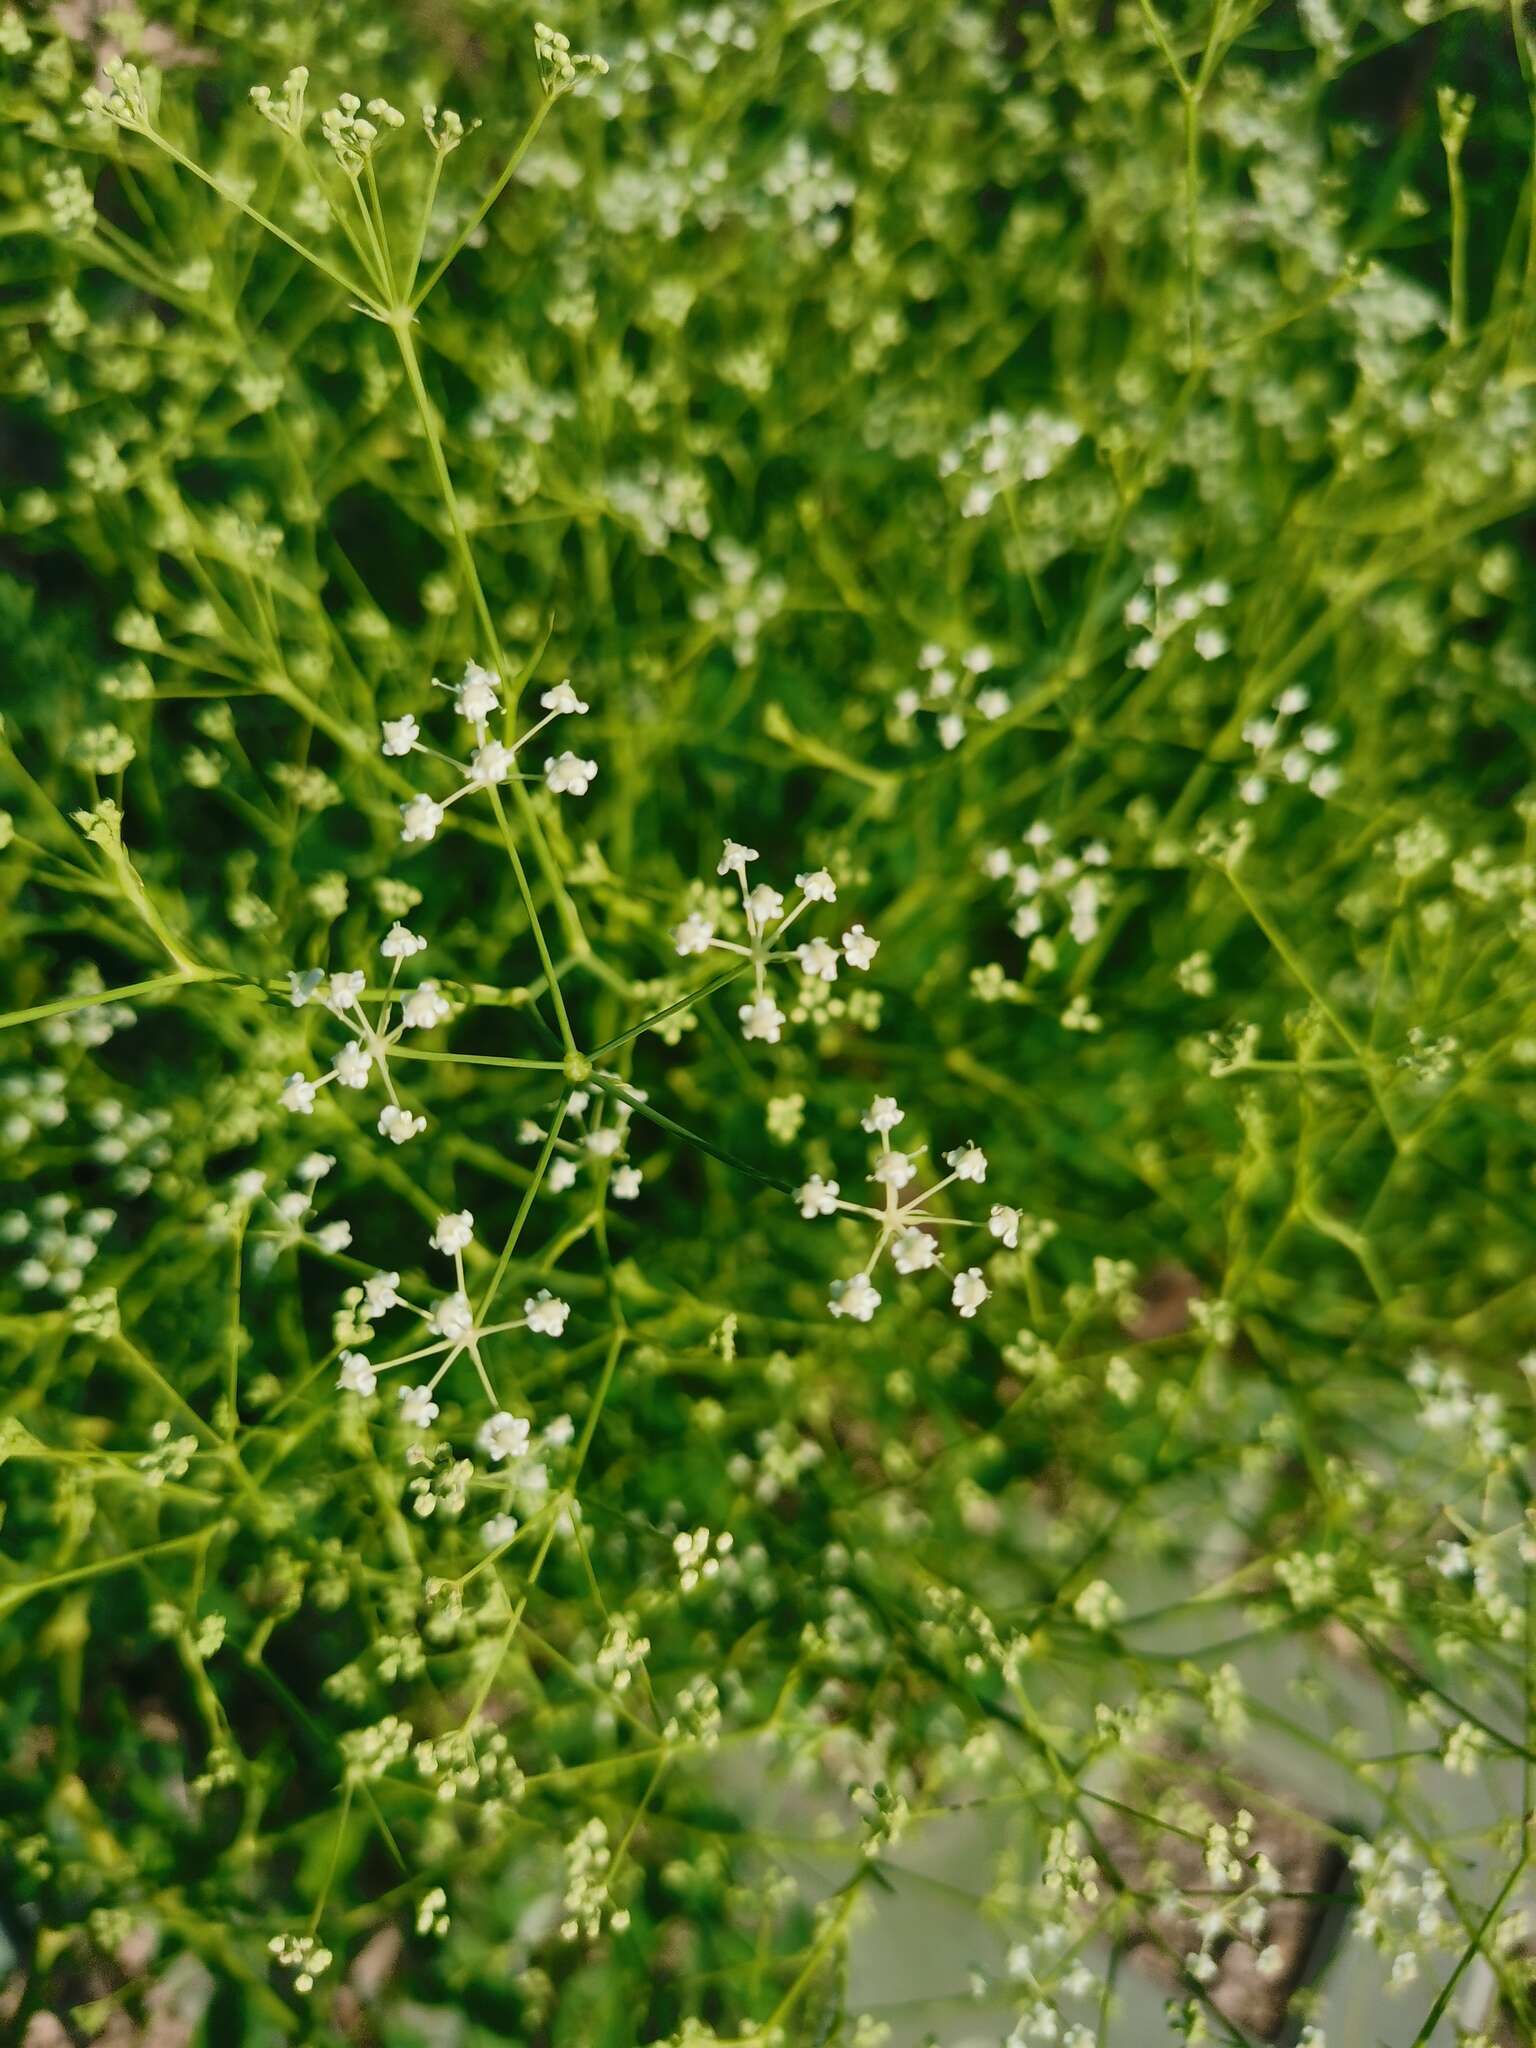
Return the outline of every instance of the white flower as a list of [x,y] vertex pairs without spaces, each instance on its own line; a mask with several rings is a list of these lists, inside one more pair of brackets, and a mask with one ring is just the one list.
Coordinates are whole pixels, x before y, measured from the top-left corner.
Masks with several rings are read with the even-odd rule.
[[442,1253],[452,1255],[465,1249],[472,1242],[474,1218],[468,1209],[458,1212],[451,1212],[439,1216],[430,1240],[432,1247]]
[[430,1029],[443,1022],[451,1015],[451,1004],[439,993],[438,984],[433,980],[425,980],[406,998],[402,1006],[402,1021],[405,1029]]
[[322,995],[322,1001],[338,1016],[360,999],[366,986],[366,975],[360,970],[335,972],[330,976]]
[[917,1169],[911,1157],[904,1153],[892,1150],[881,1154],[874,1165],[870,1177],[879,1184],[899,1191],[910,1183],[915,1176]]
[[988,1162],[985,1153],[973,1144],[969,1143],[945,1154],[946,1162],[959,1180],[980,1183],[985,1180]]
[[391,1308],[401,1305],[401,1298],[397,1290],[400,1276],[398,1271],[378,1271],[364,1283],[364,1312],[371,1321]]
[[809,902],[830,902],[836,900],[836,887],[832,876],[826,869],[820,869],[795,876],[796,887],[800,889]]
[[879,947],[880,942],[866,933],[862,924],[854,924],[842,937],[843,952],[849,966],[860,971],[867,970],[872,964]]
[[1021,1216],[1020,1211],[1015,1208],[994,1204],[991,1209],[988,1221],[988,1228],[991,1235],[1000,1240],[1009,1250],[1017,1247]]
[[459,715],[475,725],[483,725],[497,708],[500,678],[471,660],[467,665],[463,678],[454,689],[455,704]]
[[847,1316],[862,1322],[870,1321],[882,1298],[866,1274],[859,1273],[844,1281],[835,1282],[829,1300],[829,1310],[835,1316]]
[[568,750],[555,757],[546,759],[544,770],[546,787],[554,794],[584,795],[598,771],[596,761],[583,760]]
[[303,972],[289,971],[290,1001],[294,1008],[303,1007],[318,996],[321,985],[325,978],[321,969],[311,969]]
[[639,1196],[642,1186],[642,1173],[632,1165],[624,1164],[615,1169],[610,1180],[610,1191],[616,1199],[626,1201],[634,1200]]
[[757,850],[727,839],[717,866],[717,874],[721,876],[734,872],[744,879],[746,865],[759,857]]
[[489,740],[474,751],[469,764],[468,779],[472,785],[483,788],[506,781],[514,766],[514,754],[500,740]]
[[524,1301],[524,1316],[528,1327],[538,1333],[558,1338],[563,1332],[570,1310],[568,1303],[554,1296],[546,1289],[541,1289],[538,1294]]
[[347,1088],[360,1089],[366,1086],[373,1064],[373,1056],[356,1040],[350,1042],[335,1056],[334,1071],[338,1082]]
[[420,728],[414,715],[408,713],[398,719],[382,721],[382,754],[391,757],[403,757],[415,748],[418,741]]
[[578,1176],[578,1167],[576,1162],[568,1157],[560,1157],[552,1160],[546,1176],[546,1184],[550,1192],[556,1194],[566,1191],[574,1184]]
[[927,1270],[938,1261],[938,1248],[932,1236],[924,1230],[914,1227],[902,1231],[892,1242],[892,1255],[898,1273],[907,1274]]
[[411,932],[401,923],[396,920],[380,944],[380,952],[384,958],[392,960],[408,958],[425,949],[427,940]]
[[974,1317],[979,1307],[989,1296],[991,1291],[985,1281],[980,1266],[974,1266],[955,1276],[951,1297],[952,1305],[957,1308],[962,1318],[968,1319]]
[[541,695],[541,706],[554,715],[585,715],[589,709],[588,704],[579,699],[569,680],[565,679]]
[[406,842],[428,842],[434,838],[444,818],[444,808],[426,794],[416,794],[402,808],[401,839]]
[[675,948],[678,954],[683,957],[700,954],[708,949],[714,939],[714,926],[698,912],[689,914],[674,930],[672,935]]
[[940,717],[937,723],[936,730],[941,746],[947,751],[954,751],[964,739],[965,729],[963,716],[957,712],[949,712]]
[[402,1386],[398,1391],[403,1421],[410,1427],[427,1428],[437,1417],[440,1411],[438,1405],[432,1397],[432,1387],[422,1384],[415,1386]]
[[749,920],[758,926],[763,927],[779,918],[783,912],[784,900],[782,893],[766,882],[755,886],[745,897],[744,906]]
[[463,1291],[456,1291],[437,1301],[428,1319],[428,1327],[435,1334],[453,1343],[461,1343],[471,1336],[474,1330],[473,1312]]
[[528,1420],[501,1410],[491,1416],[482,1426],[477,1436],[477,1446],[491,1462],[498,1463],[508,1458],[517,1459],[527,1454],[530,1432]]
[[482,1525],[481,1537],[486,1549],[498,1549],[511,1542],[519,1526],[516,1516],[504,1512],[491,1517]]
[[798,1191],[796,1197],[802,1216],[807,1219],[834,1214],[839,1192],[839,1182],[825,1180],[818,1174],[814,1174]]
[[288,1077],[279,1096],[280,1105],[291,1113],[308,1115],[313,1112],[317,1085],[300,1073],[294,1073]]
[[893,1096],[877,1096],[861,1120],[863,1129],[870,1134],[888,1133],[904,1120],[904,1113]]
[[1007,692],[999,688],[994,687],[979,691],[975,700],[977,710],[982,717],[991,723],[1006,715],[1011,706],[1011,700]]
[[322,1225],[314,1234],[315,1242],[322,1251],[333,1254],[344,1251],[352,1242],[352,1227],[348,1221],[338,1220]]
[[826,940],[818,937],[796,948],[796,956],[803,974],[808,978],[830,983],[836,980],[839,963],[839,954]]
[[613,1158],[624,1142],[622,1131],[612,1127],[602,1127],[585,1133],[582,1143],[588,1152],[597,1158]]
[[351,1350],[343,1350],[339,1355],[340,1374],[336,1383],[340,1390],[363,1397],[371,1396],[376,1392],[377,1375],[366,1356]]
[[387,1105],[380,1113],[377,1128],[380,1135],[388,1138],[395,1144],[402,1144],[426,1130],[426,1118],[421,1115],[414,1115],[399,1105]]
[[769,995],[764,994],[739,1007],[738,1014],[746,1040],[765,1040],[770,1043],[778,1043],[786,1016]]

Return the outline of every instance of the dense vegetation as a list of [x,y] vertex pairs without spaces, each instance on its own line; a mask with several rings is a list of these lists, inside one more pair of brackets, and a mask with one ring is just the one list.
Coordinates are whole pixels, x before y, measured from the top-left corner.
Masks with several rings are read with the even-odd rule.
[[[0,2022],[18,2042],[806,2045],[1531,2040],[1531,1381],[1536,1378],[1536,594],[1536,261],[1531,36],[1522,14],[1422,0],[913,6],[902,0],[579,0],[549,29],[511,0],[165,0],[155,13],[72,0],[0,14],[0,634],[3,638],[0,1328]],[[961,1903],[963,1937],[896,1938],[892,1915]]]

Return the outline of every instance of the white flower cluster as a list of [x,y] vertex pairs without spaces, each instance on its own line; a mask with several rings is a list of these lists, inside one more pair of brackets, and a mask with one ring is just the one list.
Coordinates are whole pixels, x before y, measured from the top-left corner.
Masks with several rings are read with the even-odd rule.
[[721,876],[737,876],[746,928],[746,943],[717,936],[716,922],[702,911],[690,912],[671,934],[678,955],[689,958],[714,949],[750,962],[753,973],[753,996],[737,1009],[744,1039],[778,1044],[788,1017],[768,989],[767,973],[771,966],[794,961],[807,981],[834,982],[842,965],[863,973],[872,965],[880,944],[859,922],[849,925],[836,948],[826,938],[812,937],[791,948],[783,943],[790,926],[813,904],[835,902],[837,891],[832,876],[825,868],[799,874],[795,879],[798,896],[787,909],[782,892],[765,882],[748,888],[746,867],[758,858],[757,850],[727,839],[716,871]]
[[312,1115],[318,1091],[333,1083],[356,1090],[367,1086],[376,1067],[388,1099],[377,1120],[378,1133],[401,1145],[426,1129],[426,1119],[401,1104],[389,1067],[389,1054],[407,1031],[430,1030],[447,1019],[452,1009],[433,980],[426,980],[399,999],[400,1019],[391,1025],[391,1014],[396,1003],[395,984],[403,961],[424,950],[427,942],[397,921],[381,943],[380,951],[391,965],[376,1017],[370,1021],[363,1007],[367,976],[355,969],[326,976],[319,969],[290,975],[290,1000],[297,1009],[316,1001],[356,1032],[317,1081],[295,1071],[286,1079],[279,1100],[290,1113]]
[[1150,565],[1142,586],[1124,606],[1123,617],[1126,628],[1142,636],[1134,641],[1127,658],[1128,666],[1147,672],[1158,664],[1175,638],[1193,627],[1189,643],[1200,660],[1210,662],[1227,653],[1229,643],[1225,630],[1208,616],[1231,602],[1230,586],[1216,578],[1193,585],[1181,584],[1181,571],[1176,563],[1160,560]]
[[1362,1841],[1350,1852],[1350,1866],[1359,1882],[1360,1902],[1352,1923],[1353,1932],[1390,1960],[1390,1989],[1404,1988],[1418,1980],[1422,1963],[1436,1951],[1453,1946],[1457,1938],[1454,1919],[1447,1910],[1447,1886],[1439,1872],[1419,1858],[1405,1837],[1393,1834],[1379,1846]]
[[896,716],[904,727],[911,728],[922,712],[935,715],[937,737],[945,751],[952,751],[962,743],[971,716],[994,723],[1012,708],[1008,692],[994,685],[983,685],[981,680],[994,666],[994,653],[984,644],[973,645],[954,658],[937,642],[928,642],[921,649],[917,663],[923,681],[899,691],[895,700]]
[[332,1155],[313,1151],[292,1167],[290,1187],[272,1189],[265,1172],[251,1168],[237,1175],[231,1187],[229,1202],[216,1205],[209,1215],[207,1227],[216,1236],[227,1235],[238,1215],[262,1200],[272,1220],[251,1229],[253,1271],[268,1271],[282,1252],[306,1244],[329,1256],[343,1253],[352,1243],[352,1226],[341,1218],[317,1225],[311,1222],[321,1183],[337,1164]]
[[1006,848],[995,848],[983,855],[983,871],[994,880],[1008,879],[1018,906],[1011,917],[1011,928],[1020,937],[1030,941],[1045,933],[1048,922],[1065,924],[1068,934],[1078,945],[1086,945],[1098,934],[1102,912],[1110,897],[1110,887],[1104,871],[1109,864],[1109,851],[1099,840],[1086,843],[1074,854],[1050,851],[1054,837],[1051,826],[1037,821],[1024,832],[1025,856],[1017,862]]
[[401,1417],[410,1428],[428,1429],[440,1413],[435,1391],[459,1357],[468,1354],[494,1413],[480,1431],[479,1446],[493,1464],[527,1455],[530,1424],[504,1411],[490,1378],[483,1353],[487,1341],[522,1329],[553,1339],[563,1334],[570,1305],[542,1288],[524,1300],[522,1316],[491,1322],[492,1300],[488,1294],[476,1307],[471,1302],[462,1256],[473,1240],[473,1217],[468,1210],[440,1215],[430,1240],[433,1250],[454,1260],[455,1289],[423,1307],[401,1294],[399,1271],[376,1271],[362,1289],[362,1314],[370,1325],[392,1309],[403,1309],[416,1318],[427,1340],[376,1364],[360,1351],[345,1348],[339,1355],[338,1389],[364,1399],[376,1394],[380,1374],[431,1360],[438,1360],[430,1379],[398,1388]]
[[[926,1190],[906,1192],[917,1179],[925,1145],[908,1152],[893,1148],[890,1135],[906,1116],[893,1096],[876,1096],[862,1120],[863,1129],[880,1141],[869,1178],[883,1191],[880,1207],[843,1199],[839,1182],[814,1174],[797,1192],[801,1214],[808,1220],[840,1213],[866,1218],[878,1226],[873,1248],[862,1270],[833,1284],[828,1306],[833,1315],[868,1323],[883,1299],[870,1277],[887,1249],[896,1272],[904,1276],[937,1268],[952,1280],[951,1303],[965,1320],[972,1318],[991,1293],[979,1264],[952,1273],[940,1255],[939,1233],[946,1228],[968,1227],[963,1220],[937,1212],[930,1205],[938,1194],[956,1182],[979,1184],[985,1180],[988,1162],[985,1153],[973,1143],[964,1144],[944,1155],[949,1172]],[[1021,1217],[1017,1210],[994,1204],[987,1221],[990,1234],[1009,1249],[1017,1246]]]
[[1313,720],[1296,730],[1292,724],[1310,705],[1310,692],[1302,685],[1291,685],[1280,694],[1269,713],[1245,723],[1241,737],[1255,752],[1254,766],[1239,780],[1238,793],[1244,805],[1261,805],[1275,780],[1306,788],[1323,801],[1335,794],[1343,782],[1342,770],[1330,757],[1340,744],[1336,728]]
[[534,22],[535,54],[544,91],[551,99],[571,90],[586,76],[605,76],[609,67],[601,55],[574,53],[566,36],[542,22]]
[[[446,685],[434,678],[432,686],[450,691],[458,714],[469,726],[475,745],[467,764],[424,744],[418,719],[410,713],[382,722],[381,745],[385,757],[400,758],[416,753],[447,762],[462,778],[458,787],[440,801],[425,793],[413,795],[402,807],[401,837],[404,842],[428,842],[436,836],[447,810],[469,792],[497,787],[512,780],[535,781],[540,778],[524,774],[516,768],[519,752],[557,717],[586,714],[589,709],[566,679],[541,693],[544,716],[512,743],[490,737],[490,721],[500,708],[501,678],[471,660],[458,684]],[[597,763],[567,750],[545,759],[542,777],[545,787],[556,795],[584,795],[598,772]]]
[[999,495],[1026,484],[1042,481],[1055,470],[1082,438],[1081,428],[1063,416],[1037,409],[1020,419],[1000,409],[982,418],[940,456],[938,467],[941,477],[956,479],[961,485],[960,513],[967,519],[987,516]]
[[[633,1115],[632,1105],[622,1098],[615,1100],[603,1094],[596,1097],[586,1088],[570,1092],[560,1135],[555,1138],[543,1185],[552,1193],[563,1193],[572,1187],[585,1167],[600,1176],[606,1169],[606,1190],[615,1200],[632,1201],[639,1196],[643,1182],[642,1172],[626,1158]],[[517,1139],[525,1145],[543,1144],[549,1132],[531,1117],[520,1124]],[[644,1091],[632,1088],[630,1092],[644,1099]],[[562,1135],[568,1126],[574,1129],[573,1137]]]

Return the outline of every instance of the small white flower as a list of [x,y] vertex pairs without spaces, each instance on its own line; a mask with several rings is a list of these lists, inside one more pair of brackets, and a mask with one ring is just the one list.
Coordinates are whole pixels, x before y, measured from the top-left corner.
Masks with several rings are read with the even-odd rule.
[[1011,700],[1007,692],[999,688],[994,687],[980,691],[975,699],[977,711],[987,721],[994,722],[1006,715],[1011,706]]
[[634,1200],[639,1196],[642,1186],[642,1175],[639,1168],[626,1164],[615,1168],[610,1180],[610,1190],[615,1199],[626,1201]]
[[623,1135],[617,1128],[603,1127],[586,1133],[582,1141],[585,1149],[594,1156],[600,1158],[613,1158],[624,1142]]
[[284,1085],[279,1098],[281,1106],[291,1113],[308,1115],[313,1112],[317,1085],[300,1073],[290,1075]]
[[826,940],[818,937],[796,948],[796,956],[803,974],[808,978],[830,983],[836,980],[839,964],[839,954]]
[[311,969],[303,972],[290,971],[288,978],[290,986],[290,1002],[294,1008],[303,1007],[318,997],[321,985],[325,978],[321,969]]
[[527,1420],[501,1410],[491,1416],[481,1427],[476,1440],[478,1447],[492,1463],[521,1458],[527,1451],[531,1427]]
[[443,1214],[438,1218],[430,1240],[432,1247],[442,1253],[452,1255],[465,1249],[472,1241],[474,1220],[471,1212],[467,1210]]
[[524,1301],[524,1315],[528,1327],[538,1333],[557,1338],[563,1333],[570,1311],[568,1303],[552,1295],[548,1289],[541,1289],[537,1295]]
[[575,1182],[578,1176],[577,1162],[568,1157],[557,1157],[551,1163],[546,1176],[546,1183],[551,1193],[557,1194],[568,1190]]
[[843,954],[849,966],[861,972],[871,967],[881,942],[866,933],[862,924],[855,924],[842,935]]
[[314,1234],[315,1243],[323,1252],[335,1254],[344,1250],[352,1243],[352,1227],[348,1221],[338,1220],[322,1225]]
[[766,993],[739,1007],[738,1014],[746,1040],[763,1040],[775,1044],[779,1042],[786,1016],[770,996]]
[[938,1248],[932,1236],[922,1229],[914,1227],[900,1232],[892,1242],[892,1258],[898,1272],[906,1274],[928,1270],[938,1261]]
[[902,1152],[893,1150],[881,1154],[874,1165],[870,1177],[879,1184],[899,1191],[910,1183],[915,1176],[917,1169],[912,1157]]
[[473,1312],[463,1291],[456,1291],[437,1301],[428,1319],[428,1327],[434,1334],[454,1343],[462,1343],[473,1334],[474,1326]]
[[828,1305],[832,1315],[850,1317],[863,1323],[870,1321],[882,1298],[867,1275],[859,1273],[846,1280],[834,1283]]
[[482,788],[505,783],[514,768],[514,754],[500,740],[489,740],[474,751],[469,762],[468,779],[473,786]]
[[904,1119],[904,1113],[894,1097],[876,1095],[861,1121],[863,1129],[870,1134],[888,1133],[899,1125]]
[[398,1271],[378,1271],[364,1283],[364,1311],[370,1321],[402,1303],[397,1289],[400,1276]]
[[1009,1250],[1017,1247],[1021,1216],[1019,1209],[1003,1205],[993,1204],[988,1221],[988,1228],[991,1235],[1000,1240]]
[[674,930],[672,935],[675,949],[682,958],[700,954],[708,949],[714,939],[714,926],[700,913],[694,912],[689,914]]
[[949,712],[939,718],[936,728],[937,736],[942,747],[947,751],[954,751],[963,741],[965,728],[963,716],[957,712]]
[[398,719],[382,721],[382,753],[389,757],[403,757],[413,750],[418,742],[420,729],[415,715],[408,713]]
[[443,1022],[451,1015],[451,1005],[440,993],[436,981],[426,980],[404,1000],[402,1007],[402,1024],[409,1029],[430,1029]]
[[340,1015],[349,1007],[359,1001],[366,986],[366,975],[360,970],[339,971],[330,976],[321,998],[334,1014]]
[[813,902],[830,902],[836,899],[836,887],[832,876],[825,868],[800,874],[795,877],[796,887],[800,889],[807,900]]
[[433,1398],[431,1387],[425,1384],[413,1386],[403,1386],[398,1389],[402,1419],[409,1426],[415,1428],[429,1427],[439,1414],[439,1407]]
[[544,769],[546,787],[554,794],[584,795],[598,772],[597,763],[592,760],[583,760],[568,750],[555,757],[546,759]]
[[570,682],[567,678],[541,695],[541,704],[544,709],[556,715],[584,715],[589,711],[589,704],[580,700]]
[[444,808],[427,795],[419,794],[412,797],[402,808],[401,839],[406,842],[428,842],[434,838],[444,818]]
[[338,1360],[340,1371],[336,1384],[341,1391],[364,1397],[372,1396],[376,1391],[377,1375],[366,1356],[351,1350],[342,1350]]
[[796,1197],[802,1215],[806,1220],[835,1213],[839,1192],[839,1182],[825,1180],[818,1174],[814,1174],[798,1191]]
[[516,1516],[504,1512],[491,1517],[482,1525],[481,1537],[487,1550],[499,1549],[511,1542],[519,1526]]
[[459,715],[475,725],[482,725],[497,709],[500,678],[472,660],[466,667],[463,678],[454,689],[455,704]]
[[980,1183],[985,1180],[988,1162],[985,1153],[977,1146],[969,1143],[945,1154],[946,1162],[960,1181]]
[[952,1289],[951,1302],[958,1310],[962,1318],[971,1319],[983,1302],[989,1298],[991,1290],[987,1285],[979,1266],[974,1266],[955,1276]]
[[392,960],[409,958],[425,949],[427,940],[411,932],[401,923],[396,920],[380,944],[380,952],[384,958]]
[[717,866],[717,874],[721,876],[734,872],[744,878],[746,864],[759,858],[757,850],[727,839]]
[[764,927],[781,917],[784,906],[784,898],[780,891],[768,884],[763,883],[755,886],[745,898],[745,909],[749,919],[759,927]]
[[377,1127],[379,1134],[399,1145],[422,1133],[426,1128],[426,1118],[421,1115],[414,1115],[399,1105],[387,1105],[380,1113]]
[[373,1056],[356,1040],[349,1042],[337,1055],[334,1062],[334,1070],[339,1084],[352,1089],[360,1089],[366,1086],[373,1064]]

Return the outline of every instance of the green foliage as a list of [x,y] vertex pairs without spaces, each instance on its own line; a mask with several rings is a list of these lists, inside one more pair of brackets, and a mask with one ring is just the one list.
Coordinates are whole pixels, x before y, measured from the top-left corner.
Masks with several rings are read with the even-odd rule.
[[[0,1393],[0,1905],[7,2025],[171,2042],[624,2043],[1229,2040],[1482,2039],[1529,2024],[1530,1474],[1536,1077],[1536,611],[1526,567],[1536,482],[1536,252],[1529,36],[1519,15],[1394,1],[1043,8],[581,0],[554,32],[502,0],[387,6],[167,0],[158,17],[82,3],[0,17],[0,639],[0,902],[7,913]],[[960,1885],[964,1951],[902,1956],[892,1914]],[[1320,1910],[1351,1895],[1349,1934],[1331,1961]]]

